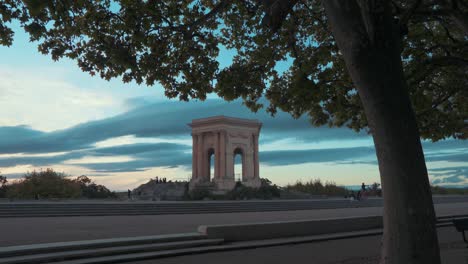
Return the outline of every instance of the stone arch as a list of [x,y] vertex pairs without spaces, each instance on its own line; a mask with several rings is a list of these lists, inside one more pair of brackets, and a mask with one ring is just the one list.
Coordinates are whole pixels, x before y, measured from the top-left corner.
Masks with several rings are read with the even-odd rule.
[[[218,159],[215,153],[215,149],[213,147],[209,147],[207,151],[207,166],[206,170],[208,175],[208,179],[210,180],[214,178],[217,171],[216,164]],[[212,164],[214,168],[213,173],[212,175],[211,170]],[[213,158],[213,165],[211,162]]]
[[234,168],[233,169],[234,173],[234,177],[236,176],[235,165],[235,160],[237,155],[240,155],[241,159],[241,169],[240,173],[241,177],[240,177],[242,182],[243,181],[245,180],[245,156],[244,154],[245,152],[242,147],[237,146],[237,147],[234,148],[233,153],[233,164]]

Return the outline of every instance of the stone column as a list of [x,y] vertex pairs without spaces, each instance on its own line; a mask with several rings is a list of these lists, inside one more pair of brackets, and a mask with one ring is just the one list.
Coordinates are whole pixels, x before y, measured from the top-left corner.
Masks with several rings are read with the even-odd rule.
[[197,164],[197,154],[198,150],[197,145],[198,142],[196,141],[198,140],[197,135],[192,133],[192,180],[194,180],[198,177]]
[[241,181],[248,181],[250,175],[249,174],[249,165],[250,161],[249,157],[246,152],[248,152],[244,150],[241,155],[241,162],[242,166],[241,171]]
[[213,180],[219,178],[219,158],[220,154],[219,151],[220,150],[219,145],[220,141],[219,136],[219,131],[215,131],[215,135],[214,158],[214,173]]
[[198,180],[202,180],[204,176],[203,173],[203,165],[204,165],[203,161],[204,157],[203,152],[203,134],[198,134],[197,137],[197,176]]
[[254,178],[254,160],[253,156],[254,154],[253,147],[248,147],[243,154],[243,167],[242,171],[244,176],[243,180],[248,181],[249,181]]
[[226,179],[233,179],[235,178],[234,171],[234,156],[232,147],[229,142],[226,147]]
[[219,165],[219,174],[220,179],[224,179],[226,176],[226,136],[225,131],[220,131],[220,138]]
[[258,142],[258,135],[253,134],[254,152],[254,178],[259,178],[259,159]]

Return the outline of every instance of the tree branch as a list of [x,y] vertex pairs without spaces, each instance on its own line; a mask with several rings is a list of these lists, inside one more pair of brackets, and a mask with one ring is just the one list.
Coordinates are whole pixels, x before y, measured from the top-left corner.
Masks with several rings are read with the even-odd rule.
[[214,8],[209,11],[211,12],[209,12],[199,19],[191,23],[192,24],[185,25],[186,27],[191,28],[197,27],[208,21],[214,17],[214,16],[225,8],[229,5],[231,1],[225,0],[221,0]]
[[265,14],[262,20],[262,25],[263,25],[269,28],[274,32],[277,32],[281,26],[284,20],[287,16],[292,10],[294,6],[299,0],[258,0],[262,2],[265,10]]
[[402,15],[399,22],[400,24],[406,26],[408,22],[408,21],[412,15],[413,15],[416,10],[420,5],[422,1],[423,0],[415,0],[415,1]]
[[433,57],[424,61],[425,66],[426,65],[441,66],[468,66],[468,61],[467,59],[451,56],[445,56],[443,57]]

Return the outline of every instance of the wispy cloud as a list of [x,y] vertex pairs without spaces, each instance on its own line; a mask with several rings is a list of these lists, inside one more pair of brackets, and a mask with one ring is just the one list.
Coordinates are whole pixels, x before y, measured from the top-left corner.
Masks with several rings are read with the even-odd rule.
[[37,129],[44,131],[51,131],[83,122],[117,114],[118,104],[121,103],[112,96],[98,91],[91,91],[77,87],[62,79],[60,72],[48,73],[44,70],[40,71],[21,68],[13,68],[0,65],[0,104],[2,107],[2,114],[0,117],[0,126],[10,126],[26,124]]
[[[260,163],[268,167],[275,167],[292,165],[328,163],[333,164],[354,165],[357,169],[364,164],[377,167],[375,153],[370,136],[365,133],[356,133],[346,128],[311,127],[306,118],[294,119],[285,113],[280,113],[274,118],[264,112],[252,113],[237,101],[229,103],[219,100],[184,103],[167,101],[161,102],[152,102],[145,100],[135,99],[128,102],[131,106],[129,111],[112,117],[86,122],[64,129],[47,132],[33,129],[27,126],[0,127],[0,167],[25,166],[41,167],[48,166],[72,166],[85,169],[90,174],[100,176],[142,172],[148,173],[156,168],[178,169],[189,173],[191,164],[191,146],[190,129],[187,125],[192,119],[216,115],[223,115],[257,119],[262,121]],[[468,142],[457,140],[447,140],[435,143],[423,142],[428,162],[466,162],[468,158]],[[431,171],[437,182],[463,182],[467,170],[447,170],[438,172]]]

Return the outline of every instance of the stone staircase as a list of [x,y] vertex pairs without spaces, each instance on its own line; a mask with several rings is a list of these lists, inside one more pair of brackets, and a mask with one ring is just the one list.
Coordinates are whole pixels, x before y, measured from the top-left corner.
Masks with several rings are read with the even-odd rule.
[[204,235],[197,233],[182,234],[123,238],[93,240],[40,244],[19,246],[3,247],[0,248],[0,264],[37,264],[42,263],[79,264],[102,263],[115,263],[157,258],[178,255],[182,253],[186,254],[191,250],[204,247],[219,245],[223,243],[223,239],[209,239]]
[[[62,264],[89,264],[120,263],[124,262],[131,263],[142,260],[221,251],[246,249],[303,243],[307,243],[378,235],[382,235],[381,222],[381,217],[375,216],[366,217],[327,219],[240,224],[236,225],[225,225],[203,226],[199,227],[199,232],[193,233],[120,238],[50,243],[4,247],[0,247],[0,264],[39,264],[43,263]],[[454,215],[438,216],[437,221],[437,227],[451,226],[453,219],[466,218],[468,215]]]
[[201,202],[143,203],[134,203],[130,202],[116,203],[77,203],[73,202],[67,203],[0,203],[0,217],[39,217],[62,216],[101,216],[124,215],[153,215],[186,214],[223,213],[246,212],[283,211],[341,208],[375,206],[381,206],[381,200],[367,200],[369,201],[355,202],[351,203],[347,200],[341,200],[277,201],[263,201]]
[[[124,215],[153,215],[186,214],[225,213],[248,212],[283,211],[298,210],[331,209],[344,208],[367,207],[381,207],[383,204],[381,198],[371,198],[361,201],[351,201],[347,199],[335,199],[295,200],[273,200],[267,201],[261,200],[239,201],[199,201],[195,202],[191,201],[185,202],[104,202],[94,201],[80,202],[76,201],[64,202],[10,202],[0,203],[0,217],[39,217],[62,216],[101,216]],[[434,203],[447,203],[468,202],[468,196],[452,196],[440,197],[434,196]]]

